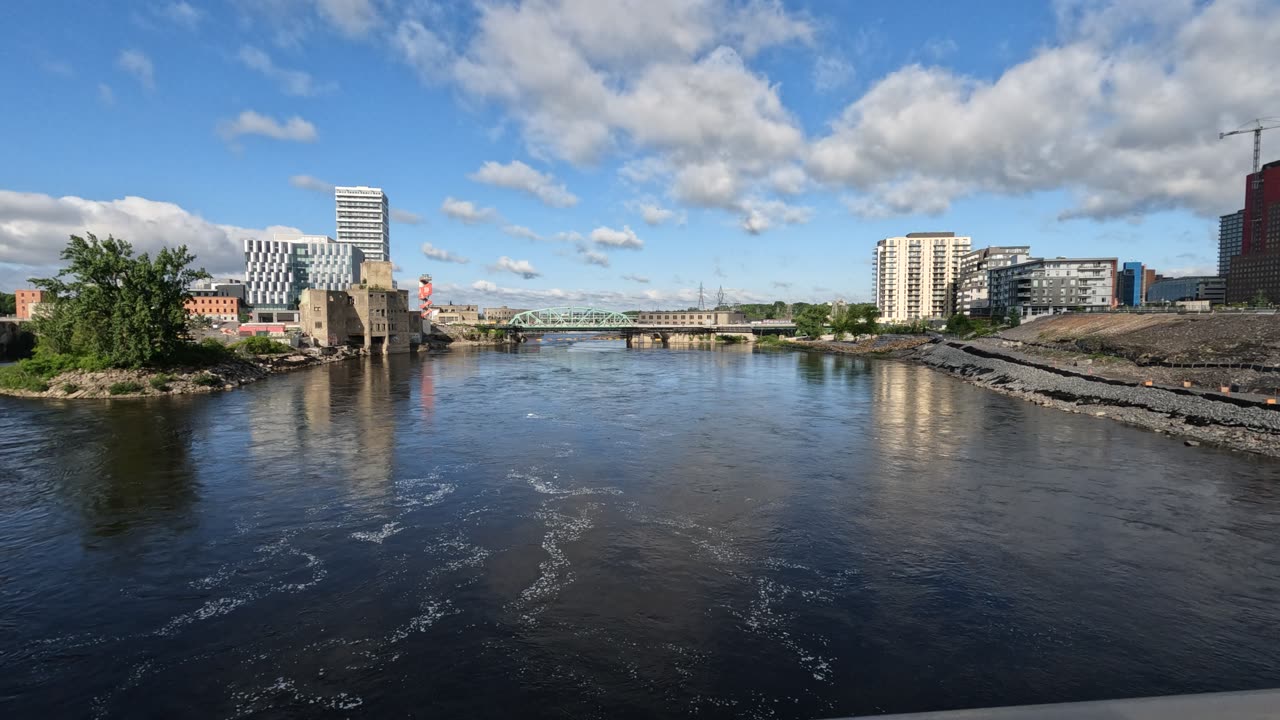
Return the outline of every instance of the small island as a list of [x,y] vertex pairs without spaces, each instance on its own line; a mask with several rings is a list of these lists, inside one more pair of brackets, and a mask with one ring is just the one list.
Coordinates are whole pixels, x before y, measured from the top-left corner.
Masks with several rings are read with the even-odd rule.
[[211,275],[193,266],[196,257],[184,246],[161,249],[153,258],[145,253],[135,256],[130,243],[110,236],[103,241],[88,232],[84,237],[72,236],[60,256],[66,264],[53,278],[33,278],[29,281],[44,292],[44,300],[26,328],[37,338],[33,356],[0,369],[0,393],[17,396],[57,398],[97,398],[204,393],[235,388],[279,372],[337,361],[365,354],[362,350],[342,347],[299,349],[266,337],[249,337],[230,344],[215,338],[195,339],[196,334],[208,322],[187,312],[190,285]]

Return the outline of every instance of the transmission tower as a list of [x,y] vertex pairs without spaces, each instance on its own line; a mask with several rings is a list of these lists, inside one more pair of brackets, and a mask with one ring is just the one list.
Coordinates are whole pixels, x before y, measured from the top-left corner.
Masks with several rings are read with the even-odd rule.
[[705,310],[705,296],[704,292],[703,283],[700,282],[699,286],[698,305],[698,310]]
[[718,290],[717,294],[716,303],[716,308],[718,309],[725,306],[725,295],[724,290],[722,284]]

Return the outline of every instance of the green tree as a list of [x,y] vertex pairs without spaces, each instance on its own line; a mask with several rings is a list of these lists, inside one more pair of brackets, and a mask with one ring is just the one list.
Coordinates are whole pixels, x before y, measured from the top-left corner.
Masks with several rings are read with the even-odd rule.
[[1250,301],[1250,306],[1255,307],[1268,307],[1270,304],[1268,297],[1263,290],[1259,289],[1252,299]]
[[1009,327],[1016,327],[1020,325],[1021,321],[1021,315],[1016,307],[1010,307],[1007,312],[1006,321]]
[[54,278],[31,278],[32,284],[45,291],[50,310],[32,321],[39,351],[100,358],[115,366],[135,366],[173,360],[188,343],[186,304],[191,298],[186,288],[195,281],[211,277],[203,269],[197,270],[188,267],[196,258],[183,246],[161,249],[153,259],[147,253],[134,257],[130,243],[110,236],[104,241],[88,233],[84,238],[72,235],[60,258],[68,263]]
[[16,298],[14,294],[0,292],[0,316],[13,316],[16,312]]
[[794,314],[798,334],[814,337],[822,335],[827,325],[830,307],[824,304],[804,304],[803,308]]
[[958,336],[964,336],[973,331],[973,324],[969,317],[961,313],[956,313],[948,318],[945,328],[946,332]]

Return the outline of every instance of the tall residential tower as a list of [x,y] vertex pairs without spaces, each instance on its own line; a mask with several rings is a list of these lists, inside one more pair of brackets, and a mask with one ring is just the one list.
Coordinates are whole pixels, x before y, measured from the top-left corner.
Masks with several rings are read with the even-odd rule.
[[948,317],[956,311],[957,282],[960,276],[961,258],[970,251],[971,237],[957,237],[951,232],[924,232],[880,240],[876,247],[873,264],[873,283],[875,302],[881,313],[881,319],[889,323]]
[[335,187],[337,242],[352,244],[361,250],[365,261],[390,261],[389,242],[389,206],[387,198],[382,189],[362,186]]

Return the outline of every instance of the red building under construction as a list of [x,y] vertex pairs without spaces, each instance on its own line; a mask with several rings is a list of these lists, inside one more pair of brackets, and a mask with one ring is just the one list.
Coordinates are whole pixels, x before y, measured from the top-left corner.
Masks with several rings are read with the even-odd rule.
[[[1227,303],[1242,303],[1252,301],[1260,292],[1270,303],[1280,303],[1280,161],[1274,161],[1263,166],[1258,173],[1247,176],[1241,254],[1232,258],[1228,276]],[[1255,180],[1261,185],[1255,188]]]

